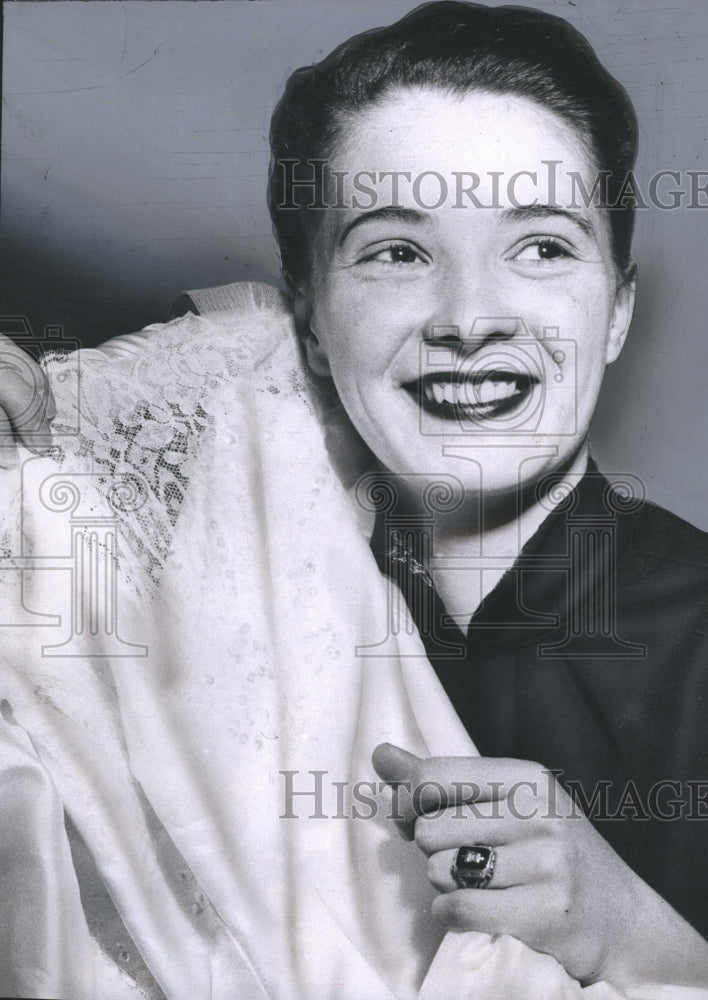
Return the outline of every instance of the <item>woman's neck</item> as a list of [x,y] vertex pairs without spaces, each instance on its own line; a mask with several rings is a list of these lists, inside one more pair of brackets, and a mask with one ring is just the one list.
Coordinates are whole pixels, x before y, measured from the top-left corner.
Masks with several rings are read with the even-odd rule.
[[430,569],[437,590],[449,614],[463,630],[481,603],[516,560],[524,546],[568,491],[574,488],[587,469],[588,449],[586,444],[581,447],[545,494],[538,496],[535,483],[522,491],[500,497],[489,496],[471,500],[452,515],[437,515],[432,530],[432,560]]

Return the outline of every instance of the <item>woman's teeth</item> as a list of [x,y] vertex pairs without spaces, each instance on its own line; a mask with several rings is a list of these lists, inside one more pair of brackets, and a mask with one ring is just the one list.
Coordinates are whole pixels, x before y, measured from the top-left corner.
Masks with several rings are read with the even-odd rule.
[[423,390],[426,400],[440,404],[446,403],[455,406],[477,406],[492,403],[498,400],[509,398],[520,391],[516,378],[511,376],[507,379],[489,378],[479,382],[428,381],[423,383]]

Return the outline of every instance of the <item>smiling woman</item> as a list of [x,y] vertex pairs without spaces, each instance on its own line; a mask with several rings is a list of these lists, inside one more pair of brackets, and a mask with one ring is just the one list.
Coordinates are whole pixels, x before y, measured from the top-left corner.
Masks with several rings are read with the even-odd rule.
[[[587,435],[606,364],[617,357],[627,334],[634,299],[633,272],[618,275],[613,260],[611,231],[606,212],[596,207],[583,212],[548,207],[549,191],[540,189],[528,210],[503,198],[496,209],[458,208],[453,200],[428,211],[416,209],[413,197],[401,192],[401,209],[330,211],[323,217],[312,242],[312,270],[302,297],[311,302],[310,331],[304,342],[311,365],[333,377],[339,396],[358,431],[390,472],[456,475],[465,484],[470,502],[538,481],[544,474],[561,469],[583,471],[587,462]],[[486,172],[502,178],[518,175],[523,169],[537,177],[544,158],[561,164],[555,198],[570,205],[572,173],[591,180],[594,167],[579,136],[555,113],[530,100],[477,91],[459,97],[433,88],[396,91],[360,114],[331,159],[330,170],[342,176],[355,165],[379,164],[420,177],[435,169],[447,177],[465,164],[484,164]],[[491,446],[455,458],[444,450],[448,433],[453,444],[483,435]],[[558,329],[575,350],[560,351],[554,339],[543,332]],[[426,406],[426,433],[420,435],[421,405]],[[353,204],[355,196],[344,180],[344,201]],[[492,190],[484,183],[479,194],[487,202]],[[469,511],[462,506],[458,516],[469,519]],[[421,343],[428,348],[421,368]],[[504,394],[504,405],[490,404]]]
[[[530,9],[441,2],[425,5],[391,26],[348,40],[321,63],[294,72],[272,119],[269,203],[290,295],[256,283],[217,290],[216,307],[44,364],[58,404],[51,455],[28,457],[3,477],[3,702],[2,898],[9,918],[0,933],[0,984],[14,996],[202,998],[505,1000],[688,1000],[708,992],[708,876],[701,810],[705,803],[708,538],[646,499],[636,477],[612,486],[590,458],[589,430],[607,365],[617,360],[629,330],[635,297],[631,201],[623,202],[638,136],[631,103],[583,38],[562,19]],[[19,432],[23,395],[16,383],[1,399]]]

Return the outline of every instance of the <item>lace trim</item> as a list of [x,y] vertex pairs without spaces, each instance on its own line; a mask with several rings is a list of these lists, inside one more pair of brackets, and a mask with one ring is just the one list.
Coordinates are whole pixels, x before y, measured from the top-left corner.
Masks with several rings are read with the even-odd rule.
[[[139,595],[156,588],[170,550],[171,539],[204,441],[215,429],[215,401],[233,389],[236,400],[238,383],[253,389],[255,365],[279,345],[292,322],[281,297],[270,297],[265,306],[247,305],[238,313],[202,318],[191,315],[109,342],[104,348],[67,354],[48,354],[42,362],[54,389],[58,411],[53,426],[56,461],[66,475],[92,473],[92,483],[107,500],[122,490],[134,494],[130,503],[112,507],[119,521],[121,546],[141,580],[134,580]],[[276,385],[271,372],[262,388],[277,392],[303,393],[295,366],[278,374]],[[292,359],[296,359],[295,338],[292,334]]]

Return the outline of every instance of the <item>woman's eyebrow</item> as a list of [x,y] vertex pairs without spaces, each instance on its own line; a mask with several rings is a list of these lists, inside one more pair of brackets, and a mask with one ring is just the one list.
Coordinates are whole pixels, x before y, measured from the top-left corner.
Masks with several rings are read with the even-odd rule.
[[341,247],[350,233],[357,227],[365,223],[378,220],[411,223],[422,223],[430,224],[431,219],[428,213],[417,209],[400,206],[386,206],[359,214],[344,227],[336,244]]
[[523,222],[532,219],[564,218],[576,225],[588,236],[595,236],[595,230],[591,220],[585,215],[556,205],[546,204],[535,204],[504,209],[501,214],[503,221],[515,222],[519,221]]

